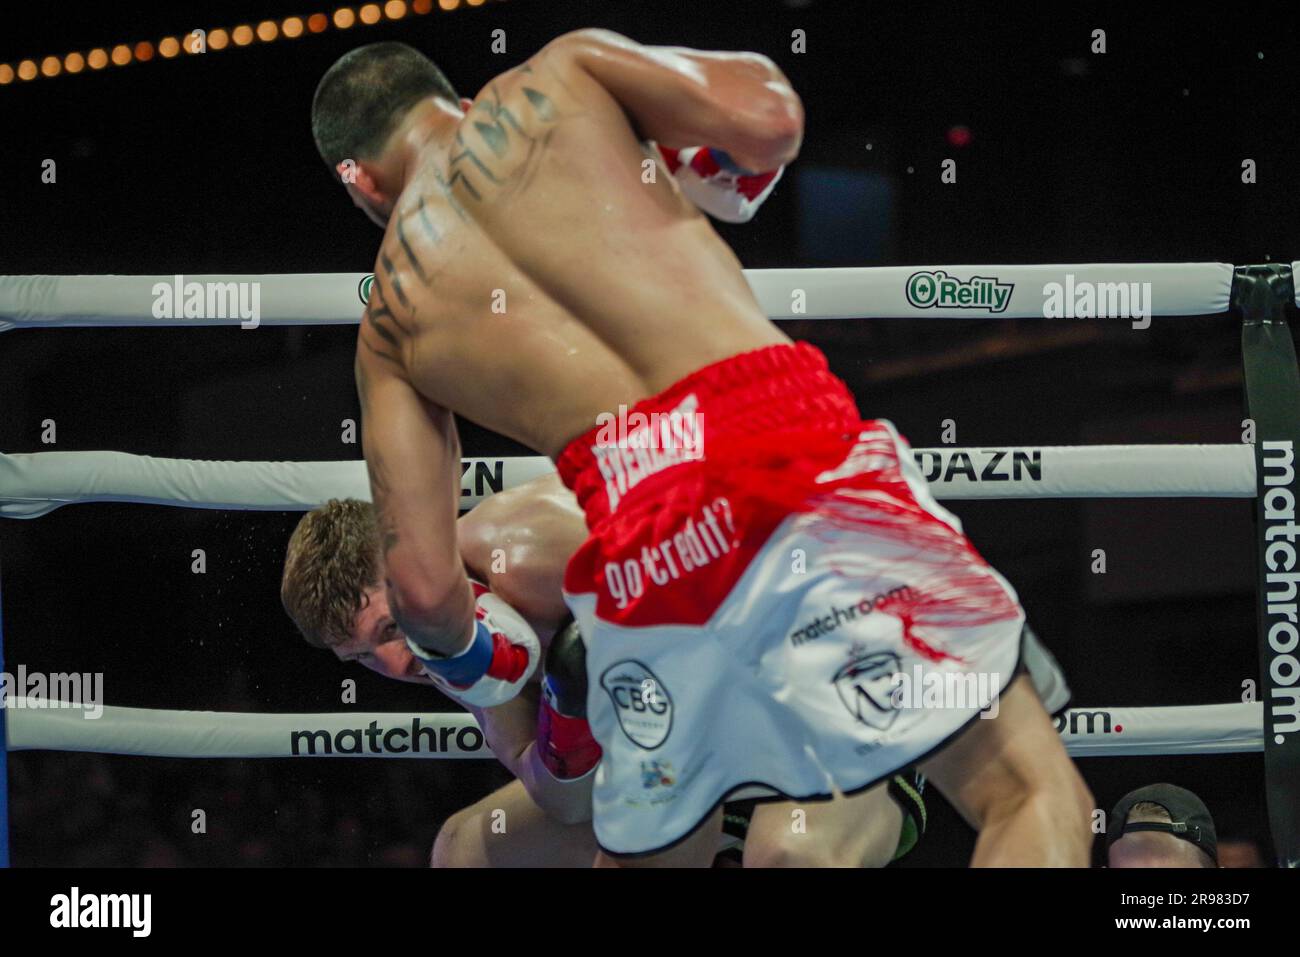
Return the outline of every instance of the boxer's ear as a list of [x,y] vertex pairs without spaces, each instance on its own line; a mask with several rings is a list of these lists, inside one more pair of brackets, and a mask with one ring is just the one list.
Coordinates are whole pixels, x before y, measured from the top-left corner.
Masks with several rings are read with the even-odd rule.
[[463,112],[468,112],[473,104],[473,100],[466,98],[460,98],[460,107]]
[[356,164],[352,172],[352,186],[362,195],[372,202],[378,203],[386,200],[378,185],[371,168],[368,163],[363,162]]

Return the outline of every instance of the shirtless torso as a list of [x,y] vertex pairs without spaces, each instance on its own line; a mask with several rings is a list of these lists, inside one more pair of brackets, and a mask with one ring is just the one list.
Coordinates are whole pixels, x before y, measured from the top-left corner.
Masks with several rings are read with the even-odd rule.
[[[598,30],[564,36],[487,86],[464,114],[437,97],[409,109],[393,148],[376,157],[364,209],[387,224],[372,297],[358,337],[356,369],[372,494],[379,511],[390,605],[407,638],[434,657],[461,655],[476,609],[455,547],[460,451],[453,412],[554,457],[608,414],[645,399],[712,363],[788,341],[760,310],[735,258],[666,174],[654,175],[641,142],[719,148],[744,170],[772,170],[795,158],[802,135],[802,108],[780,71],[764,56],[644,47]],[[649,705],[677,717],[648,719],[629,734],[615,693],[586,696],[592,733],[604,751],[592,802],[601,847],[663,865],[711,858],[720,801],[735,783],[760,780],[788,794],[822,794],[829,771],[840,790],[857,789],[967,731],[922,768],[969,820],[983,827],[975,863],[1083,863],[1091,798],[1025,681],[1006,686],[998,721],[975,721],[969,708],[911,711],[907,745],[884,750],[874,766],[862,758],[882,734],[839,705],[816,656],[791,659],[781,623],[820,613],[830,594],[845,608],[907,578],[937,610],[937,640],[961,648],[963,667],[1013,675],[1024,617],[1005,581],[990,572],[916,477],[903,475],[907,452],[889,422],[862,423],[851,395],[811,347],[757,352],[697,388],[714,435],[731,430],[730,459],[714,445],[695,492],[679,500],[672,540],[684,571],[707,566],[719,580],[711,590],[681,586],[676,608],[649,591],[616,595],[607,570],[619,568],[640,582],[639,561],[657,587],[681,580],[641,515],[589,537],[565,572],[566,599],[588,642],[586,670],[627,690],[643,673],[674,695]],[[748,539],[774,567],[818,541],[791,522],[788,542],[768,535],[791,512],[831,494],[823,478],[851,452],[845,442],[869,443],[877,458],[837,475],[853,511],[855,482],[874,496],[887,484],[902,516],[900,535],[929,535],[910,566],[884,560],[851,577],[834,570],[880,546],[878,515],[839,539],[821,574],[762,594],[780,609],[732,597],[740,539],[711,541],[712,565],[700,542],[688,566],[680,543],[719,506],[730,529],[729,500],[711,488],[750,452],[758,463],[769,427],[744,420],[755,398],[787,432],[816,423],[815,451],[800,446],[783,489],[771,464],[733,471],[751,485],[758,525]],[[766,737],[759,748],[693,731],[683,716],[747,731],[795,721],[796,703],[816,716],[817,760],[793,737]],[[870,618],[865,636],[900,659],[912,653],[902,616]],[[599,632],[627,601],[641,598],[636,641],[604,642]],[[667,798],[643,795],[643,745],[673,765]],[[594,450],[576,442],[560,468],[571,488],[595,475]],[[613,494],[602,490],[583,505],[593,529],[613,512]],[[730,421],[720,423],[710,404],[728,391]],[[1077,824],[1065,831],[1039,807],[1053,807]],[[764,369],[781,368],[780,390],[768,389]],[[711,632],[694,622],[702,616],[728,624]],[[735,667],[749,659],[773,663],[764,669]],[[845,653],[862,656],[845,629]],[[739,710],[719,719],[723,703]]]
[[594,427],[601,412],[615,413],[713,361],[787,339],[760,310],[735,257],[642,146],[643,137],[669,147],[714,144],[747,169],[774,169],[795,156],[802,134],[802,107],[780,71],[765,56],[644,47],[604,31],[580,31],[555,40],[527,62],[490,82],[465,113],[433,96],[413,106],[376,166],[387,181],[386,234],[375,266],[375,282],[358,337],[355,368],[363,419],[363,443],[381,527],[393,610],[409,637],[426,648],[458,649],[473,612],[467,584],[454,552],[460,449],[453,412],[555,457],[567,442]]
[[[571,39],[555,42],[526,63],[489,82],[451,136],[428,141],[390,220],[375,270],[376,282],[358,344],[357,370],[367,377],[400,376],[425,399],[554,457],[568,440],[592,427],[599,412],[637,401],[711,361],[786,339],[759,309],[735,256],[660,168],[648,183],[641,136],[690,140],[688,104],[668,111],[669,92],[633,126],[625,107],[596,77],[612,56]],[[760,94],[769,69],[756,58],[715,62],[738,85],[737,68],[752,75],[750,83]]]

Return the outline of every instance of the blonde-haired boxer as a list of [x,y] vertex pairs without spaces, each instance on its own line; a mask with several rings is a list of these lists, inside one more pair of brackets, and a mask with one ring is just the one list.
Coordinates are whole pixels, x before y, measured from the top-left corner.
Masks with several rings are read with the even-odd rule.
[[[430,682],[388,612],[382,587],[382,556],[373,505],[353,500],[334,500],[304,516],[290,540],[282,583],[283,604],[309,642],[396,680]],[[474,711],[493,751],[518,779],[453,815],[441,829],[431,861],[440,866],[588,866],[597,850],[589,824],[589,777],[565,784],[529,760],[538,732],[536,686],[506,703]],[[859,795],[827,802],[731,803],[725,808],[721,861],[742,861],[748,866],[880,866],[909,852],[925,831],[924,780],[910,772]],[[567,614],[559,588],[567,553],[584,535],[585,525],[573,499],[554,476],[545,476],[489,499],[458,520],[458,546],[469,573],[484,580],[531,621],[547,647]],[[1025,654],[1036,682],[1050,698],[1052,711],[1064,706],[1068,691],[1055,663],[1031,637]],[[501,811],[510,823],[505,835],[496,832],[491,825]]]
[[[488,708],[465,704],[482,726],[489,748],[518,779],[452,816],[441,829],[431,859],[436,866],[590,866],[597,850],[590,824],[590,774],[564,780],[538,758],[539,715],[547,711],[536,680],[509,701]],[[283,605],[309,643],[396,680],[432,683],[388,611],[384,589],[382,548],[373,505],[355,500],[334,500],[306,514],[290,538],[281,586]],[[558,637],[572,652],[577,631],[560,627],[569,617],[560,588],[565,562],[586,532],[572,495],[551,474],[489,498],[457,522],[457,544],[468,573],[515,607],[535,629],[546,654]],[[925,827],[925,809],[916,775],[898,775],[896,780],[854,797],[799,806],[741,803],[727,808],[726,834],[718,848],[743,854],[747,866],[881,866],[912,849]],[[505,834],[492,829],[502,811],[508,824]],[[793,810],[803,812],[796,826]]]
[[[583,30],[560,37],[465,102],[430,60],[403,44],[374,44],[348,52],[321,79],[311,109],[316,146],[354,203],[386,230],[355,355],[364,448],[384,542],[389,607],[427,669],[492,696],[517,684],[536,658],[530,639],[501,619],[491,640],[475,611],[496,615],[472,590],[454,548],[460,455],[454,413],[551,456],[583,509],[590,534],[566,567],[564,594],[586,640],[591,728],[604,753],[593,786],[593,823],[606,865],[706,863],[721,830],[720,801],[750,783],[804,799],[866,788],[915,763],[980,831],[972,864],[1087,866],[1093,800],[1028,682],[1016,680],[1024,616],[1012,587],[978,556],[955,517],[934,502],[891,423],[866,418],[818,349],[791,341],[763,313],[736,260],[701,211],[743,220],[802,144],[803,107],[781,70],[764,55],[644,46],[607,31]],[[892,668],[959,677],[997,676],[998,717],[979,721],[980,701],[953,707],[862,705]],[[803,623],[871,603],[814,641],[797,639]],[[643,784],[647,760],[674,769],[651,794]],[[645,153],[646,140],[678,154],[659,160]],[[650,715],[633,702],[643,688],[657,704]]]

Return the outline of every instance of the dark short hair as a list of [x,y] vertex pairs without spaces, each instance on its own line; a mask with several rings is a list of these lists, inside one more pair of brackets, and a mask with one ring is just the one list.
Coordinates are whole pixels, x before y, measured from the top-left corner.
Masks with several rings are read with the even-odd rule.
[[362,46],[350,51],[335,62],[322,78],[315,92],[312,105],[312,131],[318,150],[331,169],[344,159],[374,159],[407,112],[419,101],[431,95],[457,102],[456,92],[439,68],[420,52],[404,43],[380,42]]

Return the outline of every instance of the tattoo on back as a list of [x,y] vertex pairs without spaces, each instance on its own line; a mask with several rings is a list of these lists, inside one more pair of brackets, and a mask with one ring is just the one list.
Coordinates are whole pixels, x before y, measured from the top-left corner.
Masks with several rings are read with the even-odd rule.
[[[462,199],[481,205],[505,190],[527,190],[539,166],[538,162],[563,114],[551,97],[534,86],[520,85],[518,95],[503,99],[499,84],[494,83],[472,108],[456,138],[445,177],[436,167],[431,171],[439,192],[462,222],[469,218]],[[434,206],[422,196],[398,214],[395,226],[379,255],[374,284],[361,331],[360,343],[371,355],[403,369],[403,338],[411,334],[399,314],[416,319],[421,298],[406,287],[414,280],[428,289],[443,269],[431,253],[447,238],[433,216]],[[520,71],[531,75],[531,66]]]
[[399,369],[403,369],[402,348],[399,332],[406,335],[407,331],[388,304],[385,286],[391,279],[392,264],[385,255],[381,254],[381,273],[388,271],[388,276],[377,273],[369,304],[361,327],[360,342],[371,354],[392,364]]
[[464,128],[455,136],[456,148],[449,159],[447,186],[478,205],[511,188],[526,189],[531,180],[530,175],[554,131],[548,129],[563,117],[553,99],[539,89],[525,85],[520,87],[522,99],[503,100],[498,83],[494,83],[471,109],[472,133],[467,136]]

